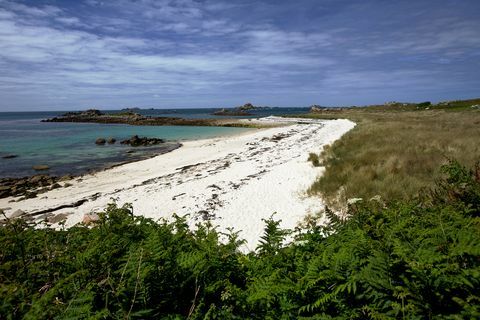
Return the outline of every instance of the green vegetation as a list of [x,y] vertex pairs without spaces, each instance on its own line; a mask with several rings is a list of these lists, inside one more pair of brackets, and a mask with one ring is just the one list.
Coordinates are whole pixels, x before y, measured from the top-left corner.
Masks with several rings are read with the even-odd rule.
[[308,114],[303,117],[322,118],[347,118],[357,123],[356,127],[331,146],[324,149],[321,156],[321,161],[326,167],[325,173],[310,189],[310,194],[320,194],[330,206],[341,207],[345,205],[346,199],[359,197],[365,199],[369,199],[378,195],[387,200],[411,199],[417,197],[422,189],[431,187],[435,179],[440,178],[441,172],[437,169],[451,159],[456,159],[468,166],[473,166],[476,160],[480,159],[480,110],[471,109],[469,104],[468,110],[432,110],[435,106],[430,110],[404,111],[389,107],[390,111],[380,110],[376,107],[360,108]]
[[[280,230],[278,221],[267,219],[264,235],[256,253],[242,254],[238,249],[242,242],[235,233],[221,234],[209,225],[198,225],[197,231],[191,231],[183,219],[177,217],[173,223],[157,222],[133,215],[129,207],[108,207],[95,227],[77,226],[67,230],[37,229],[21,220],[8,221],[0,230],[0,318],[5,319],[134,319],[437,319],[472,319],[480,317],[480,166],[470,171],[453,162],[443,168],[446,179],[439,181],[433,191],[423,193],[419,200],[385,205],[376,201],[366,201],[349,208],[348,219],[343,220],[326,210],[330,223],[319,227],[315,218],[310,219],[304,229],[292,231]],[[285,236],[292,236],[295,241],[285,246]]]

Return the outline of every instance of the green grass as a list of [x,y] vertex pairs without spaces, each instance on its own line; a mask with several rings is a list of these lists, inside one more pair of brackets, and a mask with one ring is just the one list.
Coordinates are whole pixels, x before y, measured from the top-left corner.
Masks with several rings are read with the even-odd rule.
[[316,181],[309,190],[310,194],[318,194],[324,197],[330,206],[343,206],[346,199],[358,197],[368,199],[378,195],[387,200],[407,199],[416,197],[422,189],[431,187],[434,180],[440,177],[439,167],[450,159],[456,159],[470,166],[480,159],[480,110],[427,110],[409,111],[393,110],[387,111],[374,108],[358,108],[334,112],[304,115],[304,117],[333,119],[346,118],[356,122],[357,126],[332,145],[324,149],[321,155],[321,161],[326,167],[325,174]]

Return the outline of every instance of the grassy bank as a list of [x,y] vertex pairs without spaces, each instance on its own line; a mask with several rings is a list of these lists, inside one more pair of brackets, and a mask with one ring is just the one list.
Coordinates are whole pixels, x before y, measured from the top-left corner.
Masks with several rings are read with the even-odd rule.
[[358,123],[355,128],[321,153],[321,162],[326,168],[325,174],[314,183],[309,191],[313,194],[321,194],[330,205],[345,203],[346,199],[359,197],[366,199],[379,195],[384,199],[395,200],[416,197],[422,188],[431,187],[433,181],[440,177],[439,167],[450,159],[457,159],[461,162],[471,166],[480,159],[480,111],[461,105],[459,106],[423,109],[418,110],[412,107],[377,107],[350,109],[309,114],[304,117],[331,119],[336,118],[346,118]]

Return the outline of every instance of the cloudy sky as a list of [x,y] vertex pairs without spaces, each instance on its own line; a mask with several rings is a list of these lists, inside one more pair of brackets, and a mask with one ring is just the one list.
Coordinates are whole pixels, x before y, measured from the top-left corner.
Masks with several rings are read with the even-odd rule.
[[82,109],[87,107],[118,108],[130,106],[164,108],[233,106],[249,102],[259,105],[281,106],[336,105],[358,105],[391,101],[436,101],[480,96],[480,0],[366,0],[362,1],[324,0],[244,0],[84,0],[16,1],[0,0],[0,111],[51,110]]

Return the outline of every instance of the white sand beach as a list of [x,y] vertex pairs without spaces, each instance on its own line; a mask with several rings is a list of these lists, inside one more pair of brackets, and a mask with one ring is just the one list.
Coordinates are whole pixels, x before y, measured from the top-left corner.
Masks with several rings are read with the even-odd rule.
[[204,140],[188,141],[180,148],[169,153],[145,160],[126,164],[68,181],[69,187],[56,189],[40,195],[36,198],[13,202],[11,198],[0,199],[0,206],[9,217],[19,209],[38,220],[61,214],[67,214],[66,227],[83,221],[85,215],[102,211],[108,203],[115,202],[119,205],[132,203],[134,215],[142,215],[154,219],[171,217],[173,213],[182,216],[188,214],[191,225],[208,219],[222,231],[230,227],[240,231],[240,237],[247,240],[245,250],[254,250],[265,228],[262,219],[266,219],[276,212],[275,218],[282,220],[281,227],[293,229],[306,214],[318,212],[324,206],[320,198],[306,197],[305,192],[323,171],[323,167],[314,167],[307,160],[309,152],[319,153],[324,146],[332,143],[355,126],[353,122],[346,120],[309,120],[299,125],[299,119],[284,119],[269,117],[257,120],[270,123],[285,122],[285,126],[262,129],[254,129],[241,135]]

